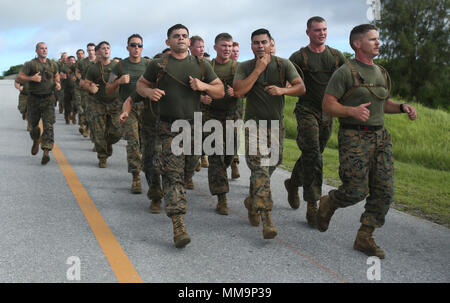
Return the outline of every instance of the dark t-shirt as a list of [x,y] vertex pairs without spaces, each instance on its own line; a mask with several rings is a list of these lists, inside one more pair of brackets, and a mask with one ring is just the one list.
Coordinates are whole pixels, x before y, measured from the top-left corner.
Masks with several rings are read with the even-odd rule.
[[364,79],[364,84],[373,84],[379,86],[370,88],[376,95],[385,97],[387,98],[381,100],[373,95],[366,87],[358,87],[353,92],[346,100],[342,100],[343,96],[352,88],[354,82],[351,70],[348,64],[345,64],[333,74],[326,89],[326,93],[336,97],[340,103],[346,106],[356,107],[362,104],[369,103],[372,104],[366,108],[370,111],[370,117],[366,122],[362,122],[353,118],[341,118],[339,119],[341,123],[362,125],[379,126],[384,125],[384,111],[385,101],[389,98],[388,91],[384,86],[386,86],[386,81],[380,68],[376,65],[367,65],[357,60],[350,60],[362,79]]
[[112,70],[112,74],[116,75],[118,79],[123,75],[130,74],[130,82],[127,84],[121,84],[119,90],[120,97],[123,102],[136,90],[136,84],[139,79],[144,73],[149,63],[149,61],[143,58],[141,58],[140,62],[136,63],[131,62],[128,57],[118,63]]
[[[159,104],[160,113],[161,117],[167,117],[173,119],[183,119],[190,120],[194,119],[194,112],[200,111],[199,106],[201,92],[192,90],[190,86],[189,77],[196,78],[201,80],[202,72],[201,66],[197,58],[189,55],[184,59],[179,60],[170,55],[166,69],[167,71],[159,81],[158,88],[165,91],[165,95],[160,99]],[[163,58],[159,58],[150,62],[149,66],[144,74],[144,78],[149,82],[156,83],[159,72],[162,68]],[[205,77],[203,82],[208,83],[214,81],[217,77],[209,63],[203,59],[203,65],[205,69]]]
[[[95,96],[99,101],[107,103],[111,102],[120,97],[118,88],[113,94],[109,95],[106,94],[106,85],[109,78],[112,70],[117,63],[111,61],[109,65],[104,65],[100,62],[95,63],[97,64],[92,65],[88,68],[87,75],[86,79],[100,85],[99,86],[99,89]],[[100,71],[103,70],[103,73]]]
[[42,78],[41,82],[29,81],[29,93],[39,95],[44,95],[51,94],[55,86],[54,76],[59,72],[58,66],[49,59],[47,59],[45,63],[43,63],[37,59],[34,59],[25,63],[21,70],[26,76],[32,76],[39,72]]
[[[272,56],[271,61],[268,65],[263,73],[261,74],[253,87],[247,95],[245,114],[245,120],[283,120],[283,113],[285,102],[285,96],[271,96],[263,89],[270,85],[275,85],[281,87],[285,85],[285,83],[280,83],[280,70],[284,75],[284,80],[290,82],[300,77],[293,64],[289,60],[280,58],[282,66],[279,66],[278,61],[275,56]],[[251,74],[255,67],[255,60],[249,60],[239,64],[236,72],[234,80],[244,80]]]
[[233,83],[234,75],[237,69],[237,62],[230,60],[224,64],[220,64],[213,59],[212,64],[214,71],[223,83],[225,91],[225,97],[221,99],[214,99],[208,108],[211,110],[221,112],[228,112],[236,110],[237,102],[238,98],[228,96],[227,91],[228,85],[232,87]]
[[[328,45],[325,50],[321,53],[312,52],[308,47],[303,48],[306,53],[307,59],[306,61],[302,50],[297,51],[291,55],[290,60],[301,68],[305,76],[304,82],[306,89],[306,94],[300,97],[296,107],[303,106],[318,113],[322,113],[322,103],[326,87],[334,71],[335,71],[347,61],[340,51],[334,50],[335,54],[333,54]],[[336,55],[338,60],[338,64],[336,64]]]

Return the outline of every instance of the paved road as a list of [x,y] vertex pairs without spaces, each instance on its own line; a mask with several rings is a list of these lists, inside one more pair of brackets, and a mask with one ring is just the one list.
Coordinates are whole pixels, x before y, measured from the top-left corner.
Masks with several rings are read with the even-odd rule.
[[[249,226],[243,201],[248,191],[249,170],[243,160],[240,165],[241,179],[231,182],[231,192],[228,197],[231,215],[221,216],[214,213],[215,201],[209,194],[205,168],[193,178],[197,189],[188,192],[188,213],[184,219],[193,242],[181,251],[173,247],[171,221],[164,214],[153,215],[148,212],[149,202],[144,195],[130,195],[131,175],[127,174],[125,142],[121,141],[114,146],[114,152],[106,170],[99,169],[90,141],[80,136],[75,125],[65,125],[63,115],[58,114],[55,129],[56,144],[69,163],[60,166],[52,153],[50,163],[44,167],[40,164],[42,152],[34,158],[30,152],[32,143],[17,108],[17,94],[11,81],[0,81],[1,110],[0,115],[0,246],[0,282],[68,282],[67,273],[71,266],[65,263],[70,256],[77,256],[80,261],[81,282],[120,282],[117,273],[126,270],[121,260],[115,263],[109,252],[120,250],[143,282],[203,282],[268,282],[272,283],[323,282],[368,282],[367,273],[373,263],[367,264],[368,257],[352,249],[364,203],[337,211],[326,233],[321,233],[308,227],[305,220],[306,207],[303,203],[298,211],[289,207],[282,181],[290,175],[286,170],[278,169],[272,177],[272,189],[275,202],[273,216],[279,235],[275,240],[263,240],[261,228]],[[385,226],[375,232],[377,242],[385,251],[388,257],[380,264],[381,282],[450,282],[450,234],[447,228],[392,209],[387,217]],[[76,192],[85,190],[93,204],[88,207],[88,211],[96,208],[119,245],[119,249],[99,245],[104,230],[89,224],[79,202],[69,186],[75,177],[81,184]],[[70,167],[77,176],[67,180],[62,170]],[[324,192],[331,188],[324,185]]]

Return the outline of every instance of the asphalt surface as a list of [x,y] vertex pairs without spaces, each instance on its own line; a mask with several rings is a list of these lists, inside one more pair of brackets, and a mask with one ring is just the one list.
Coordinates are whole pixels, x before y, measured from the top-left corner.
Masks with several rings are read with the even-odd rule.
[[[261,227],[249,226],[243,202],[248,192],[249,171],[242,157],[240,167],[241,179],[230,181],[231,191],[228,196],[230,214],[226,217],[215,213],[215,199],[209,193],[206,168],[194,176],[195,190],[188,192],[188,212],[184,220],[192,241],[184,250],[174,248],[171,220],[163,213],[156,215],[148,213],[149,202],[145,194],[135,195],[130,194],[131,176],[127,171],[125,140],[116,144],[107,169],[98,169],[96,154],[92,152],[93,143],[79,134],[77,126],[65,124],[63,115],[56,113],[55,140],[111,231],[136,270],[143,282],[220,283],[243,283],[362,282],[450,282],[450,234],[447,228],[392,209],[388,213],[385,226],[375,232],[376,243],[386,251],[386,259],[380,261],[380,281],[369,281],[367,273],[373,266],[365,255],[352,249],[364,203],[336,211],[327,232],[322,233],[309,227],[305,218],[306,208],[304,202],[297,211],[289,207],[283,181],[290,176],[288,171],[277,169],[271,180],[274,201],[273,218],[279,234],[275,240],[263,240]],[[1,108],[0,113],[0,282],[69,282],[66,273],[71,266],[65,263],[70,256],[79,257],[81,280],[72,282],[118,282],[117,278],[53,155],[46,166],[41,165],[42,150],[36,157],[30,154],[32,142],[26,130],[26,125],[17,109],[18,92],[14,89],[12,80],[0,81]],[[144,193],[148,189],[142,174]],[[324,185],[324,193],[332,188]]]

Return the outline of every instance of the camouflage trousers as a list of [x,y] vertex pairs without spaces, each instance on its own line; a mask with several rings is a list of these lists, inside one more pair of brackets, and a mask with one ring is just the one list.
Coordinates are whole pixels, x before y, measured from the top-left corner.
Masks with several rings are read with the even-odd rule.
[[[80,117],[83,111],[83,109],[81,105],[81,90],[80,88],[76,86],[74,89],[73,97],[73,101],[72,103],[74,110],[72,111]],[[81,125],[81,122],[79,117],[78,122],[78,124]]]
[[80,125],[87,126],[88,124],[87,120],[88,108],[88,92],[87,92],[84,90],[80,89],[80,98],[79,117],[79,123]]
[[329,196],[333,203],[342,208],[353,205],[363,200],[369,195],[366,200],[365,211],[362,215],[360,220],[362,224],[368,225],[374,227],[380,227],[384,224],[386,215],[393,200],[394,188],[394,183],[393,178],[394,174],[393,157],[391,137],[388,131],[384,129],[377,131],[367,131],[348,130],[340,129],[339,134],[339,157],[340,165],[339,172],[342,184],[337,190],[330,191]]
[[192,155],[176,155],[173,153],[171,148],[173,139],[182,132],[171,132],[171,123],[160,121],[156,147],[160,146],[161,149],[154,160],[161,173],[163,185],[163,189],[166,215],[170,217],[179,214],[185,214],[187,209],[187,202],[185,184],[185,175],[192,177],[196,166],[201,155],[193,155],[194,142],[194,127],[192,123],[191,128],[191,139]]
[[19,110],[22,115],[23,113],[23,115],[27,113],[27,102],[28,96],[23,94],[19,94],[18,110]]
[[[251,171],[250,180],[250,188],[249,195],[252,201],[252,207],[258,211],[268,210],[268,211],[272,210],[273,203],[270,185],[270,179],[277,166],[282,163],[283,149],[283,143],[285,135],[285,128],[280,120],[280,123],[278,138],[273,141],[271,139],[271,134],[272,132],[270,127],[268,127],[265,140],[268,147],[278,148],[278,160],[276,164],[269,166],[263,166],[261,161],[269,159],[270,155],[262,155],[260,148],[261,148],[258,144],[261,135],[259,129],[256,135],[251,133],[246,127],[245,132],[245,141],[246,159],[247,165]],[[252,146],[258,146],[257,152],[255,155],[251,155],[248,147]]]
[[93,121],[94,117],[93,113],[94,111],[94,105],[98,102],[95,97],[88,92],[86,92],[85,98],[85,102],[84,102],[86,110],[85,111],[86,124],[87,124],[90,130],[90,139],[92,143],[95,143],[91,125],[93,125]]
[[296,116],[298,133],[297,140],[297,144],[302,153],[300,157],[297,161],[293,169],[290,180],[290,184],[297,187],[303,186],[303,197],[305,201],[312,202],[318,201],[322,195],[323,165],[322,154],[332,134],[333,118],[324,112],[319,118],[316,114],[304,107],[297,107],[294,112]]
[[[209,163],[208,172],[208,176],[209,188],[212,195],[224,194],[229,192],[229,187],[227,169],[231,164],[237,152],[238,143],[237,140],[237,130],[238,129],[234,128],[234,134],[233,138],[234,142],[234,155],[226,155],[226,120],[237,121],[237,116],[236,112],[228,113],[223,113],[209,110],[207,114],[208,120],[216,120],[220,122],[222,126],[223,134],[222,142],[223,150],[223,155],[216,155],[216,154],[208,156]],[[210,135],[210,133],[204,133],[204,137]]]
[[122,103],[119,99],[116,99],[110,103],[105,103],[94,98],[92,98],[92,102],[90,105],[91,116],[90,127],[93,137],[97,153],[98,159],[107,159],[108,157],[107,146],[117,143],[121,139],[122,135],[119,119]]
[[[241,119],[241,121],[244,117],[244,110],[243,99],[239,98],[237,101],[237,119]],[[238,151],[238,150],[236,150],[236,152],[232,162],[237,164],[238,166],[240,162],[239,158]]]
[[140,133],[142,128],[142,118],[143,104],[134,104],[126,122],[122,126],[122,130],[124,138],[127,142],[126,152],[127,151],[128,172],[133,174],[134,173],[139,173],[142,168],[142,151],[141,144],[142,142]]
[[[27,105],[28,103],[28,117],[31,129],[30,134],[32,140],[36,140],[41,139],[41,146],[42,150],[52,150],[54,145],[54,125],[56,121],[55,116],[55,110],[54,106],[55,102],[55,97],[51,95],[47,97],[38,97],[33,95],[29,95]],[[42,119],[43,125],[43,132],[41,137],[41,131],[39,127],[39,121]]]
[[155,165],[154,161],[153,161],[156,150],[161,150],[161,146],[156,146],[156,144],[160,144],[160,140],[157,140],[158,134],[157,124],[156,119],[152,116],[147,116],[146,114],[152,114],[145,111],[144,110],[143,117],[141,135],[142,140],[141,145],[143,146],[142,159],[142,165],[147,181],[150,190],[148,195],[151,200],[160,200],[163,198],[161,194],[162,193],[161,182],[161,174],[159,170]]
[[60,91],[56,91],[56,95],[55,104],[54,103],[55,107],[58,103],[59,106],[59,109],[62,110],[64,109],[64,91],[62,88]]
[[64,94],[64,115],[66,119],[70,119],[70,117],[72,114],[76,114],[76,109],[74,106],[74,94],[73,90],[71,90],[65,89]]

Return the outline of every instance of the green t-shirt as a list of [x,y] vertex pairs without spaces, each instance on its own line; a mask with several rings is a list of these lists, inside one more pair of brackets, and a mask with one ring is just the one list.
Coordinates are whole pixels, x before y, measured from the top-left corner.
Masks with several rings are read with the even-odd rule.
[[116,75],[118,79],[123,75],[130,74],[130,81],[128,84],[124,84],[120,85],[119,91],[120,97],[123,102],[136,90],[136,85],[138,80],[144,73],[149,63],[150,62],[142,57],[139,63],[134,63],[129,60],[129,58],[126,58],[118,63],[112,70],[112,74]]
[[70,91],[73,91],[75,84],[75,83],[72,78],[74,75],[74,65],[71,66],[63,65],[60,70],[60,72],[66,74],[66,79],[64,79],[61,81],[62,89]]
[[[151,103],[149,99],[143,97],[136,92],[136,89],[130,96],[134,102],[136,104],[144,102],[144,110],[142,115],[143,123],[151,123],[157,120],[157,118],[159,115],[159,102],[152,102]],[[151,109],[150,107],[150,102],[152,107]]]
[[[118,64],[112,61],[107,65],[103,65],[100,61],[92,65],[88,68],[86,79],[100,85],[99,86],[99,89],[95,96],[98,100],[102,102],[109,103],[120,97],[119,96],[119,89],[110,95],[106,95],[106,85],[110,76],[112,69]],[[103,70],[103,73],[100,71]]]
[[360,76],[360,78],[364,84],[373,84],[378,86],[369,88],[378,96],[387,98],[381,100],[373,95],[366,87],[358,87],[353,92],[346,100],[342,100],[343,96],[352,88],[354,81],[349,64],[345,64],[334,73],[326,89],[326,93],[331,95],[337,98],[341,104],[345,106],[356,107],[362,104],[371,102],[371,105],[367,107],[370,112],[370,117],[366,122],[362,122],[353,118],[340,118],[340,123],[375,126],[380,126],[384,125],[384,111],[385,101],[389,98],[385,78],[380,68],[376,65],[367,65],[357,60],[354,59],[350,61],[356,69]]
[[235,111],[237,106],[237,98],[228,96],[227,91],[228,85],[232,87],[233,83],[234,75],[237,69],[237,64],[234,60],[230,60],[224,64],[220,64],[213,59],[212,64],[214,71],[222,82],[223,82],[225,91],[225,97],[221,99],[214,99],[210,105],[209,109],[214,111],[223,112]]
[[[165,91],[165,95],[159,100],[160,113],[161,117],[168,117],[174,119],[185,119],[190,120],[194,118],[194,113],[199,111],[200,98],[201,92],[197,91],[193,91],[190,87],[189,76],[196,78],[201,80],[202,72],[201,65],[195,56],[189,56],[181,60],[177,59],[170,55],[166,70],[159,82],[158,88]],[[157,64],[162,64],[164,58],[159,58],[150,62],[149,66],[144,74],[144,78],[149,82],[156,83],[161,66]],[[209,63],[203,59],[203,65],[205,70],[203,82],[208,83],[214,81],[217,77]],[[184,85],[178,82],[179,81],[185,84]],[[174,76],[177,80],[173,79]]]
[[46,63],[41,63],[38,59],[34,59],[25,63],[21,70],[26,76],[32,76],[39,72],[42,78],[40,83],[32,81],[29,81],[29,90],[30,94],[43,95],[51,94],[55,86],[54,76],[59,72],[58,66],[49,59],[46,60]]
[[89,62],[89,58],[85,58],[78,62],[77,63],[77,67],[80,72],[81,76],[81,79],[85,80],[87,75],[87,71],[90,66],[95,64],[96,60],[90,61]]
[[[264,91],[265,87],[271,85],[275,85],[284,88],[286,83],[281,83],[280,72],[284,75],[284,82],[287,81],[291,82],[295,79],[300,77],[292,62],[286,59],[279,58],[281,65],[278,62],[277,57],[272,56],[271,61],[266,68],[264,72],[260,75],[252,89],[247,93],[247,97],[245,113],[245,120],[283,120],[283,113],[285,102],[285,96],[272,96]],[[239,64],[236,72],[234,80],[243,80],[247,78],[255,68],[256,60],[249,60]]]
[[[318,113],[322,113],[322,103],[326,87],[334,71],[335,71],[346,62],[346,60],[342,53],[334,49],[335,54],[331,51],[328,45],[323,53],[316,53],[312,51],[307,47],[292,54],[290,60],[301,68],[305,76],[304,82],[306,89],[306,94],[300,97],[296,107],[302,106],[306,107]],[[302,50],[306,51],[306,61]],[[336,55],[339,62],[336,65]]]

